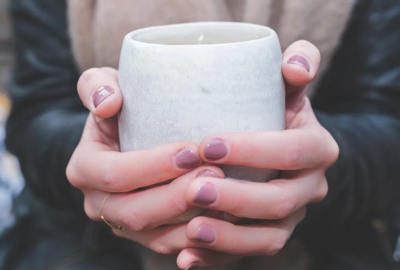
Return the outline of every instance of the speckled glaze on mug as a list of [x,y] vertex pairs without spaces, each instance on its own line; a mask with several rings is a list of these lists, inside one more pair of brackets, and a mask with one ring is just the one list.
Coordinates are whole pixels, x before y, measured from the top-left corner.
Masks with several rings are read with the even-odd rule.
[[[270,28],[253,24],[220,22],[206,22],[171,25],[141,29],[128,34],[124,39],[119,68],[119,82],[123,97],[123,105],[119,119],[119,128],[121,151],[129,151],[153,148],[165,143],[184,141],[199,143],[206,136],[217,133],[235,132],[277,131],[285,129],[285,96],[283,79],[281,73],[282,53],[277,34]],[[226,176],[233,179],[259,182],[271,180],[277,174],[273,170],[249,168],[236,166],[222,166]],[[198,215],[200,210],[196,209],[179,219],[183,221]]]

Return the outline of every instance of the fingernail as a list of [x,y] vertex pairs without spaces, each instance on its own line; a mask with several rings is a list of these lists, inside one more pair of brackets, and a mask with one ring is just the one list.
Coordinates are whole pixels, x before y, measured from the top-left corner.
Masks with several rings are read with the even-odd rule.
[[187,270],[196,269],[200,268],[200,264],[198,263],[193,263],[184,270]]
[[205,157],[209,160],[218,160],[224,158],[228,153],[228,148],[226,144],[223,141],[219,140],[213,140],[209,141],[205,148],[205,153],[204,151]]
[[211,243],[215,241],[216,237],[215,233],[212,227],[208,225],[204,225],[199,228],[197,233],[194,239],[199,242],[206,243]]
[[96,90],[96,91],[93,97],[93,102],[95,107],[97,108],[100,103],[101,103],[110,96],[115,93],[115,90],[110,86],[103,86]]
[[194,200],[195,203],[200,204],[210,204],[214,203],[217,199],[218,194],[216,188],[212,185],[208,183],[203,183],[205,184],[200,185],[196,193]]
[[190,149],[185,149],[181,151],[176,155],[175,160],[177,166],[182,169],[191,169],[196,167],[200,165],[200,159],[197,154],[197,153]]
[[216,178],[220,178],[217,174],[211,171],[202,171],[204,172],[200,172],[197,176],[197,178],[206,177]]
[[304,57],[300,56],[294,56],[290,58],[287,63],[290,64],[292,64],[300,66],[307,70],[309,73],[310,71],[310,66],[308,62]]
[[239,222],[240,218],[233,215],[229,213],[225,212],[220,212],[219,216],[219,220],[220,219],[224,221],[226,221],[230,223],[235,224],[238,222]]

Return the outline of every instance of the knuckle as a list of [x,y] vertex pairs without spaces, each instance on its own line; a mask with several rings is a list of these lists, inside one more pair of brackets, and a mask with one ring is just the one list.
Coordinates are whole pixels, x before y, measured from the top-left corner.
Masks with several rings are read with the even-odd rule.
[[288,238],[287,234],[282,232],[277,232],[274,236],[271,242],[269,242],[269,245],[267,249],[267,254],[265,255],[271,256],[275,255],[281,251],[285,246],[287,242]]
[[305,206],[300,212],[299,215],[299,223],[303,221],[305,219],[307,212],[307,210]]
[[166,244],[161,241],[155,241],[155,242],[150,244],[150,249],[157,253],[157,254],[166,255],[174,255],[174,253],[173,249]]
[[291,196],[287,195],[283,195],[282,199],[281,199],[280,203],[275,209],[272,213],[272,217],[271,218],[276,220],[283,219],[287,217],[296,209],[297,205],[295,198]]
[[114,191],[118,191],[119,190],[118,186],[119,184],[117,179],[112,171],[108,171],[108,172],[104,174],[102,178],[102,182],[106,190]]
[[233,202],[232,208],[229,212],[235,215],[240,216],[242,216],[241,215],[246,207],[245,198],[242,190],[239,190],[239,191]]
[[76,167],[76,163],[74,158],[73,156],[67,166],[66,171],[66,175],[69,182],[75,187],[80,187],[82,182],[80,177],[79,176],[78,171]]
[[337,160],[339,156],[339,151],[340,153],[339,147],[336,141],[332,139],[331,143],[329,145],[327,152],[327,158],[328,166],[332,166]]
[[317,187],[316,202],[319,202],[323,200],[327,196],[329,188],[327,180],[325,176],[324,176],[322,180],[322,181],[319,182],[319,186]]
[[297,207],[297,202],[295,197],[287,193],[282,191],[280,201],[277,205],[272,213],[272,219],[278,220],[283,219],[289,216]]
[[89,199],[87,198],[85,198],[84,205],[84,210],[87,216],[92,220],[97,221],[99,218],[97,211],[94,210],[92,204],[91,204]]
[[156,183],[163,182],[165,179],[162,178],[164,172],[168,171],[169,167],[168,165],[167,165],[163,162],[152,162],[148,167],[147,174],[148,178],[152,180],[152,181]]
[[337,160],[339,156],[340,151],[339,146],[335,140],[332,136],[327,130],[323,129],[320,135],[321,139],[325,146],[323,154],[323,161],[322,163],[328,167],[332,166]]
[[183,213],[187,210],[185,198],[183,196],[185,195],[179,194],[175,193],[177,192],[172,192],[171,195],[171,199],[172,205],[179,213]]
[[114,235],[120,238],[125,238],[124,232],[123,231],[118,229],[112,228],[112,231]]
[[116,192],[125,192],[130,191],[129,187],[126,185],[128,185],[124,180],[123,175],[120,174],[118,168],[118,161],[114,160],[116,159],[108,156],[97,160],[97,163],[102,169],[103,174],[101,176],[101,182],[104,187],[105,191]]
[[137,232],[140,231],[144,230],[146,226],[146,224],[139,219],[137,214],[132,211],[128,210],[122,210],[118,215],[117,213],[118,219],[118,223],[116,224],[120,224],[124,227],[129,228],[129,229]]
[[285,150],[282,161],[281,162],[281,166],[283,170],[287,170],[295,168],[298,168],[301,158],[303,150],[303,148],[299,141],[292,138],[288,138],[286,142],[285,149]]

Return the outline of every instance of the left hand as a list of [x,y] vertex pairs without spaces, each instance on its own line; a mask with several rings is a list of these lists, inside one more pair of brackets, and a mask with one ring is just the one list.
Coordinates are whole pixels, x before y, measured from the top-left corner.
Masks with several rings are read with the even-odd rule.
[[[204,161],[215,164],[225,164],[274,169],[282,171],[279,179],[264,183],[238,182],[213,178],[198,178],[192,181],[187,189],[187,203],[216,211],[226,212],[238,217],[259,220],[254,225],[237,225],[221,220],[205,217],[198,217],[186,224],[170,227],[161,227],[145,235],[131,232],[120,235],[140,243],[148,242],[168,248],[172,241],[177,251],[176,243],[182,242],[182,250],[178,257],[178,266],[184,269],[194,265],[204,268],[224,265],[245,256],[260,255],[274,255],[283,248],[295,228],[305,216],[305,208],[308,204],[320,202],[326,195],[328,190],[325,172],[337,159],[339,150],[333,138],[319,123],[304,92],[305,86],[314,79],[318,71],[320,60],[319,50],[307,41],[297,41],[284,52],[282,70],[286,83],[286,116],[287,130],[274,132],[239,133],[221,134],[210,136],[204,139],[199,148],[199,154]],[[212,156],[209,150],[214,150]]]
[[[330,134],[320,125],[304,92],[305,86],[315,78],[319,67],[320,57],[318,49],[308,42],[298,41],[290,46],[283,55],[284,62],[282,69],[286,84],[286,120],[287,130],[279,132],[267,132],[224,134],[213,135],[204,139],[198,151],[204,161],[216,164],[240,165],[259,168],[270,168],[282,171],[279,179],[264,183],[239,182],[200,178],[193,181],[188,189],[188,203],[213,210],[227,212],[235,216],[259,220],[255,225],[237,226],[223,221],[202,217],[196,218],[189,223],[187,229],[187,237],[193,241],[203,241],[203,250],[186,249],[180,253],[178,264],[183,266],[196,263],[205,268],[234,260],[241,256],[262,255],[274,255],[283,248],[295,228],[305,215],[305,207],[309,204],[320,202],[327,195],[328,187],[324,172],[337,160],[339,151],[338,146]],[[215,251],[230,255],[219,256]]]

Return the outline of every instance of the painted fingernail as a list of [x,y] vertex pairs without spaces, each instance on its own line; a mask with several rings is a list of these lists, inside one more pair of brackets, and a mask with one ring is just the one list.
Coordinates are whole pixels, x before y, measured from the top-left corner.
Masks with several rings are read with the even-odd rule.
[[213,140],[209,141],[205,148],[205,153],[204,151],[205,157],[209,160],[218,160],[224,158],[228,153],[228,148],[226,144],[223,141],[219,140]]
[[177,166],[182,169],[191,169],[196,167],[200,165],[200,159],[195,151],[194,151],[190,149],[185,149],[181,151],[175,156],[175,161]]
[[214,203],[217,199],[218,194],[216,188],[212,185],[208,183],[203,183],[205,184],[200,185],[196,193],[194,200],[195,203],[200,204],[210,204]]
[[103,86],[96,90],[96,91],[93,97],[93,101],[94,105],[96,108],[105,100],[110,96],[115,93],[115,90],[110,86]]
[[200,172],[197,176],[197,178],[206,177],[216,178],[220,178],[217,174],[211,171],[202,171],[204,172]]
[[196,269],[200,268],[200,264],[198,263],[193,263],[184,270],[187,270]]
[[194,239],[199,242],[206,243],[211,243],[215,241],[216,237],[215,231],[214,230],[211,226],[207,225],[202,225],[198,230],[198,231]]
[[300,66],[307,70],[309,73],[310,71],[310,66],[308,62],[304,57],[300,56],[294,56],[290,58],[287,63],[290,64],[292,64]]

